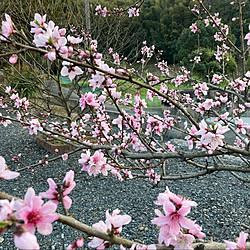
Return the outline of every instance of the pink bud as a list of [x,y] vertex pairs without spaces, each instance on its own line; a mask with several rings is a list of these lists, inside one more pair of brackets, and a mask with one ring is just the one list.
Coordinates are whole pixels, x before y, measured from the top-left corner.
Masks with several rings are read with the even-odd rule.
[[67,155],[66,153],[62,155],[62,158],[64,161],[68,159],[68,153]]
[[14,54],[9,58],[9,62],[12,64],[15,64],[17,62],[18,56],[15,54]]

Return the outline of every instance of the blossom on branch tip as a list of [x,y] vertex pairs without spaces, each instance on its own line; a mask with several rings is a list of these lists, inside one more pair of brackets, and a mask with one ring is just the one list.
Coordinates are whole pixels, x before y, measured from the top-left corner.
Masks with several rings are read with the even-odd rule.
[[[67,172],[63,181],[62,188],[62,190],[59,190],[59,188],[52,178],[48,178],[47,181],[49,184],[49,189],[45,192],[40,193],[39,196],[49,199],[54,203],[57,205],[58,203],[63,201],[65,208],[68,209],[71,207],[72,201],[70,197],[68,195],[73,189],[76,185],[75,181],[73,181],[74,177],[74,173],[71,169],[69,172]],[[62,197],[62,201],[60,200]],[[59,193],[62,192],[61,194]]]
[[242,134],[246,134],[246,129],[249,130],[250,130],[250,126],[248,126],[248,123],[243,123],[243,120],[242,119],[238,119],[237,123],[236,132],[239,132],[237,133],[241,132]]
[[6,37],[8,37],[12,34],[14,30],[10,16],[7,14],[5,14],[5,17],[6,21],[2,21],[2,32],[1,32],[3,36],[0,35],[0,40],[1,40],[5,41],[6,39]]
[[140,10],[139,8],[131,7],[133,8],[129,8],[128,13],[129,17],[132,17],[139,16]]
[[[159,210],[155,208],[155,212],[158,217],[153,219],[152,223],[160,227],[159,240],[159,244],[164,242],[166,246],[173,245],[178,249],[185,249],[180,246],[190,249],[189,248],[194,239],[194,236],[202,238],[206,235],[201,232],[201,228],[193,221],[185,217],[189,213],[192,206],[197,206],[197,203],[190,200],[184,198],[169,191],[168,187],[166,187],[166,191],[164,193],[160,193],[155,204],[158,205],[162,205],[165,215]],[[183,234],[183,230],[187,230],[188,234]]]

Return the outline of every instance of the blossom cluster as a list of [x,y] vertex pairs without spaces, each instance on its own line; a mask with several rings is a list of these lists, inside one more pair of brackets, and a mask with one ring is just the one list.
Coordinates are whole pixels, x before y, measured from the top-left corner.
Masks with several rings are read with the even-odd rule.
[[14,231],[14,240],[15,246],[21,249],[40,249],[35,235],[36,228],[39,233],[43,235],[50,235],[53,229],[51,223],[58,219],[58,215],[55,214],[57,207],[51,200],[46,203],[44,203],[40,196],[36,196],[33,188],[29,188],[25,195],[24,201],[18,200],[13,200],[10,202],[7,200],[0,200],[0,221],[4,222],[5,226],[0,229],[2,233],[6,231],[12,227]]
[[[72,201],[68,194],[72,191],[76,184],[74,181],[74,172],[72,171],[67,172],[62,184],[62,185],[57,184],[50,178],[48,178],[49,190],[41,193],[37,196],[33,188],[28,188],[28,189],[23,200],[13,200],[10,202],[7,200],[0,200],[0,220],[1,224],[0,233],[4,233],[12,227],[14,234],[14,240],[15,246],[21,249],[40,249],[35,234],[36,229],[41,235],[48,235],[52,233],[53,228],[51,223],[58,219],[58,216],[55,212],[60,201],[67,210],[71,207]],[[11,179],[16,178],[20,174],[6,169],[1,173],[1,177],[5,179]],[[83,240],[79,240],[70,244],[67,249],[74,249],[83,245]],[[4,158],[0,156],[0,167],[6,167]],[[41,198],[46,198],[50,200],[45,203]]]
[[163,206],[164,214],[156,208],[155,212],[158,217],[152,220],[152,223],[160,227],[159,243],[163,243],[167,246],[171,245],[175,246],[175,249],[191,249],[191,245],[195,239],[195,237],[200,238],[204,238],[205,234],[201,230],[203,229],[197,224],[191,220],[186,217],[189,213],[192,206],[197,206],[197,203],[177,195],[169,191],[168,187],[166,187],[166,191],[164,193],[160,193],[156,202],[154,203],[157,205]]

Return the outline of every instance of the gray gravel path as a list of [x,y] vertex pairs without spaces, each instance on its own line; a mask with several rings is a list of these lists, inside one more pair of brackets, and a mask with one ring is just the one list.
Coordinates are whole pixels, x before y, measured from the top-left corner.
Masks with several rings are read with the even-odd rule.
[[[36,168],[35,172],[25,171],[21,173],[21,178],[8,181],[1,179],[1,190],[15,196],[23,197],[28,187],[33,187],[37,193],[48,190],[48,185],[46,181],[49,176],[57,181],[61,181],[64,177],[66,172],[72,169],[75,171],[75,177],[77,185],[70,195],[73,200],[73,205],[70,211],[73,217],[89,225],[105,219],[105,212],[107,209],[112,210],[118,208],[133,218],[132,222],[123,228],[122,236],[132,240],[138,239],[146,244],[155,243],[158,237],[158,230],[150,221],[155,217],[154,210],[157,206],[153,204],[157,197],[158,193],[164,192],[167,184],[171,191],[181,195],[189,197],[198,203],[198,207],[192,209],[191,218],[196,219],[198,224],[202,225],[204,231],[207,235],[207,239],[212,239],[220,241],[224,239],[234,240],[234,237],[239,235],[240,231],[250,232],[244,225],[249,225],[250,217],[250,208],[249,185],[238,180],[229,173],[223,172],[193,179],[174,181],[161,182],[157,187],[153,188],[149,182],[141,179],[132,181],[122,182],[112,177],[107,177],[99,176],[95,178],[87,176],[87,174],[80,171],[81,167],[78,163],[79,154],[69,158],[65,163],[61,160],[57,162],[49,164],[49,166]],[[28,164],[34,163],[37,159],[41,159],[47,152],[35,143],[35,137],[29,136],[27,130],[19,129],[17,125],[12,124],[6,128],[0,125],[0,154],[5,158],[7,163],[11,170],[15,170],[19,167],[10,160],[19,153],[22,153],[22,161]],[[39,235],[38,239],[41,249],[62,249],[78,237],[82,236],[82,233],[68,227],[55,222],[53,233],[48,236],[43,236]],[[0,249],[14,249],[11,232],[0,236]],[[171,172],[180,171],[185,167],[184,163],[173,160],[168,163]],[[117,246],[113,249],[120,249]]]

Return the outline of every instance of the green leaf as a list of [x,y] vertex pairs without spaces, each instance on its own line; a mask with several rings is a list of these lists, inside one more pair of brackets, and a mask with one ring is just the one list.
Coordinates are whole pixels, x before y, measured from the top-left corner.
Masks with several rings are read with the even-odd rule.
[[48,40],[48,41],[51,45],[55,45],[53,43],[53,39],[50,37]]
[[3,228],[12,224],[12,222],[8,221],[0,221],[0,228]]

